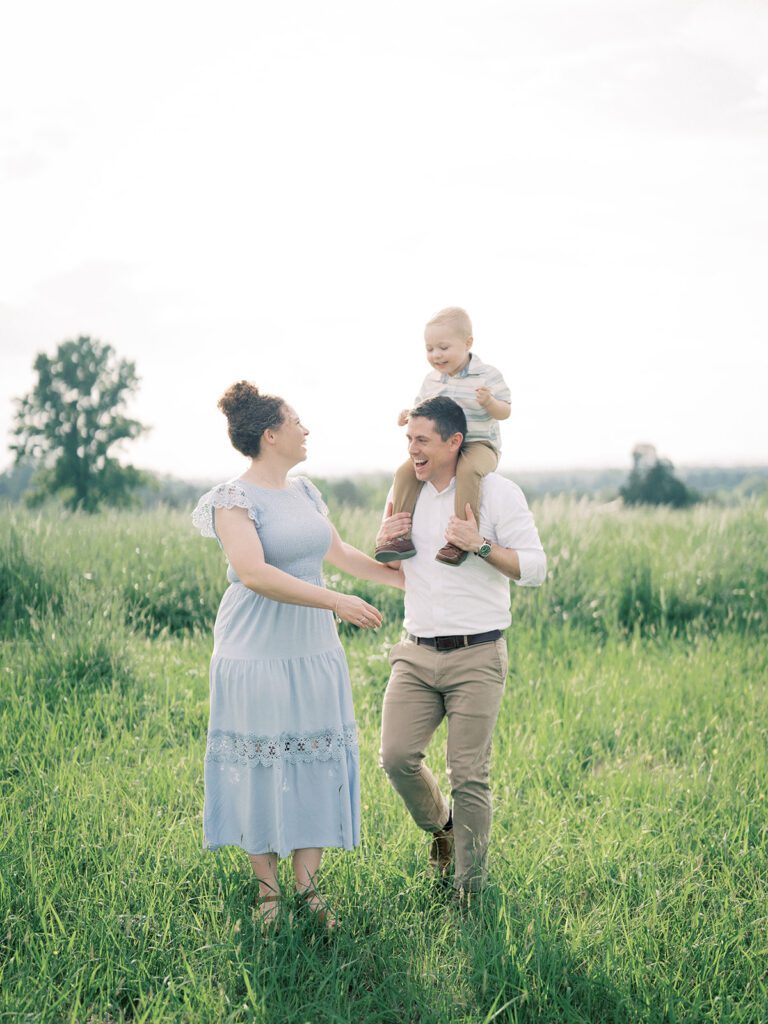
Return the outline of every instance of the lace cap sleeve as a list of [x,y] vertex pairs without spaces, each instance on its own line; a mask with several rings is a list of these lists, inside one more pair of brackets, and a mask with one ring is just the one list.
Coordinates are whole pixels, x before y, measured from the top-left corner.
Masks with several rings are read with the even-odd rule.
[[327,517],[329,513],[328,507],[324,501],[318,488],[306,477],[302,476],[295,477],[296,483],[303,491],[314,505],[318,512]]
[[207,492],[200,498],[192,514],[192,523],[201,533],[205,537],[216,538],[214,523],[214,509],[240,507],[246,509],[250,518],[259,526],[257,514],[248,498],[242,485],[236,481],[233,481],[218,485]]

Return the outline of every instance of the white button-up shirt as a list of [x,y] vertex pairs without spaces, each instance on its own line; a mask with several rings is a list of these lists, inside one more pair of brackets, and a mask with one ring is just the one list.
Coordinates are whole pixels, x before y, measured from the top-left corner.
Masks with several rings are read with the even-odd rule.
[[[413,517],[412,539],[418,554],[402,562],[406,582],[404,628],[419,637],[473,634],[509,627],[511,620],[509,579],[483,559],[471,553],[461,566],[448,566],[434,559],[437,552],[446,542],[445,533],[450,516],[454,514],[455,477],[444,491],[439,492],[427,481],[420,490]],[[532,516],[523,493],[517,484],[496,473],[485,475],[482,481],[479,528],[481,535],[497,545],[516,550],[519,558],[521,578],[514,581],[518,586],[540,586],[546,577],[546,557]]]

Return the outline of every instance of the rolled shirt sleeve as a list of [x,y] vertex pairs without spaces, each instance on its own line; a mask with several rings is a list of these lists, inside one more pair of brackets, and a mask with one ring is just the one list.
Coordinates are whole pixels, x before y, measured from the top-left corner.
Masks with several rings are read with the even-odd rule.
[[483,494],[496,542],[504,547],[514,549],[518,555],[520,566],[520,579],[512,581],[518,586],[535,587],[542,585],[546,578],[547,560],[533,517],[521,488],[512,481],[497,474],[491,474],[484,479]]
[[541,586],[545,582],[547,571],[547,562],[544,550],[528,549],[516,549],[519,561],[521,574],[520,579],[512,581],[518,586],[535,587]]

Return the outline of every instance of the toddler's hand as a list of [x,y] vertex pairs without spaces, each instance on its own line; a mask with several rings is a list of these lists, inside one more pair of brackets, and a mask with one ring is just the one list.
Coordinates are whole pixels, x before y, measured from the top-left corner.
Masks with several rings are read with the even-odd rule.
[[407,424],[410,412],[410,409],[404,409],[399,413],[398,420],[398,426],[403,426]]
[[482,407],[486,407],[489,404],[493,397],[490,391],[487,387],[479,387],[475,389],[476,396],[479,403]]

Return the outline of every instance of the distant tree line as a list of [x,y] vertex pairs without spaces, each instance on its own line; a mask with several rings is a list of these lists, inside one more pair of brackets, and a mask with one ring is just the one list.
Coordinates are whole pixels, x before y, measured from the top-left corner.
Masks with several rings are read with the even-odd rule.
[[[203,491],[213,483],[193,483],[181,480],[168,475],[142,470],[142,482],[131,491],[131,505],[142,508],[151,508],[161,504],[173,508],[186,509],[193,506]],[[13,503],[20,502],[30,505],[39,505],[43,499],[39,484],[32,485],[36,470],[34,462],[23,462],[0,473],[0,500]],[[53,493],[50,498],[56,497]]]
[[667,459],[659,458],[654,447],[650,445],[637,445],[632,453],[633,463],[627,483],[620,488],[620,495],[627,505],[664,505],[682,509],[695,503],[701,499],[697,492],[687,486],[675,476],[672,463]]
[[[0,499],[36,504],[55,496],[70,508],[92,512],[104,505],[153,505],[162,503],[183,508],[193,504],[202,486],[143,471],[117,461],[113,449],[140,436],[149,428],[126,415],[126,405],[140,385],[133,362],[118,357],[112,347],[86,335],[61,343],[52,357],[40,352],[33,363],[37,379],[31,391],[18,400],[13,432],[14,467],[0,475]],[[632,466],[628,477],[617,491],[627,505],[648,504],[684,508],[702,499],[695,485],[710,494],[726,490],[746,496],[768,494],[768,466],[749,469],[703,469],[691,472],[692,482],[679,479],[670,460],[659,457],[653,445],[639,443],[632,452]],[[530,496],[558,493],[587,494],[606,499],[615,496],[620,477],[618,470],[515,473],[515,477]],[[369,475],[315,480],[333,508],[382,508],[389,484],[386,475]]]

